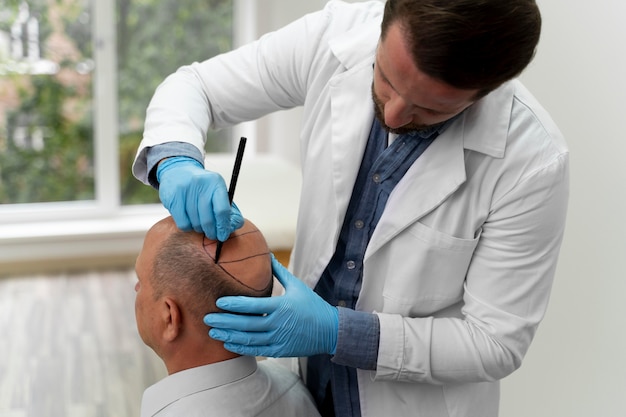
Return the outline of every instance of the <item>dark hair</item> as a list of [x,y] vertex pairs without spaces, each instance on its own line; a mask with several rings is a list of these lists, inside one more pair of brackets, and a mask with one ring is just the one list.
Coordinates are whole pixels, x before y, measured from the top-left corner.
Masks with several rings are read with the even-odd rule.
[[272,295],[273,279],[270,272],[268,276],[268,285],[261,290],[256,290],[245,285],[231,276],[219,266],[213,260],[204,250],[202,244],[202,238],[198,241],[193,238],[195,232],[184,232],[177,229],[166,238],[156,256],[152,277],[152,283],[155,293],[155,297],[159,297],[164,291],[184,297],[185,305],[194,316],[202,317],[206,313],[218,311],[214,301],[223,296],[240,295],[258,297],[268,297]]
[[381,30],[383,40],[391,24],[399,22],[417,67],[426,74],[459,89],[478,89],[481,97],[521,73],[532,60],[540,37],[541,25],[541,15],[534,0],[387,0]]

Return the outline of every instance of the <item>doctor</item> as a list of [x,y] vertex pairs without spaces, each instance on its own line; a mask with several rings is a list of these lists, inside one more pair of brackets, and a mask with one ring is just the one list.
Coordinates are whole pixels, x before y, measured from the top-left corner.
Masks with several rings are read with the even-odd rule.
[[211,338],[224,341],[227,349],[240,354],[300,358],[299,368],[323,415],[362,416],[492,417],[498,415],[499,381],[519,367],[546,309],[564,228],[568,194],[568,152],[563,137],[547,113],[516,78],[532,59],[540,34],[541,18],[534,0],[393,0],[352,3],[331,0],[326,7],[235,51],[179,69],[161,84],[148,108],[145,132],[133,169],[137,178],[158,188],[161,199],[182,229],[194,229],[222,241],[243,222],[237,207],[230,209],[224,179],[203,167],[203,147],[207,129],[225,127],[282,109],[304,106],[301,137],[303,188],[290,272],[274,261],[274,273],[286,289],[283,296],[264,299],[225,296],[217,305],[228,312],[205,316]]

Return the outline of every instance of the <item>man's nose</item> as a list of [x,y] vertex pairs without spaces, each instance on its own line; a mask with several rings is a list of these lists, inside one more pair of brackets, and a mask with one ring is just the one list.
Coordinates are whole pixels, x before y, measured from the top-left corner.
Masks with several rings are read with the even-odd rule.
[[399,97],[395,97],[386,102],[384,108],[384,112],[385,124],[391,128],[398,128],[412,122],[413,115],[406,103]]

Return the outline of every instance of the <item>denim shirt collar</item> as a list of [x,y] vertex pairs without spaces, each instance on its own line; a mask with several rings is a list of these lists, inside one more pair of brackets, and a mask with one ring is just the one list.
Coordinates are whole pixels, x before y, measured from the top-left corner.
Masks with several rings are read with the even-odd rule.
[[426,127],[426,128],[409,132],[403,135],[411,137],[423,139],[428,139],[432,136],[442,134],[463,112],[458,114],[447,120],[431,126]]

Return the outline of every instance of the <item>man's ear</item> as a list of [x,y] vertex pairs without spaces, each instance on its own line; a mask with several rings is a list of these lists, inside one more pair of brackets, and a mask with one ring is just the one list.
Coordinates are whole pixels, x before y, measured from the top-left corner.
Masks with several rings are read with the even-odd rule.
[[174,341],[180,334],[182,327],[182,317],[181,310],[177,302],[172,297],[164,297],[161,302],[161,314],[163,326],[163,339],[169,342]]

